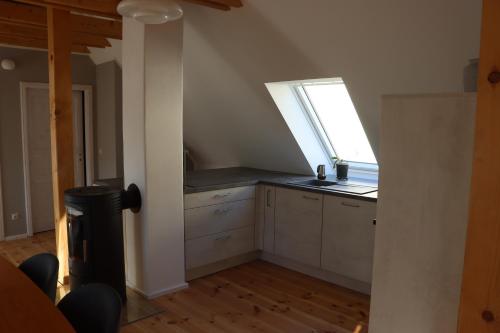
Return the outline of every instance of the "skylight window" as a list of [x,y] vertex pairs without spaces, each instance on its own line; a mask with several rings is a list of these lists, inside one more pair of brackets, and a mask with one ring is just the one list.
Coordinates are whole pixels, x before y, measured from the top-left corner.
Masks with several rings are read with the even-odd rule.
[[377,170],[378,168],[376,159],[360,120],[349,94],[347,88],[342,79],[338,78],[333,80],[317,82],[309,82],[299,83],[295,85],[295,91],[316,133],[322,144],[325,151],[329,156],[349,161],[353,168]]

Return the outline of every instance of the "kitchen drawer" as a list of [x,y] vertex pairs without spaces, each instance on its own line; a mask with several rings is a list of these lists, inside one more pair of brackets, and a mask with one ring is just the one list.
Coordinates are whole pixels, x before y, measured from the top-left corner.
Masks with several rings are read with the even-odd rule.
[[184,203],[185,209],[189,209],[219,204],[229,202],[250,199],[255,199],[255,186],[247,186],[243,187],[229,188],[227,189],[195,193],[185,195],[184,199]]
[[185,245],[186,255],[186,268],[190,269],[202,266],[243,254],[250,252],[254,250],[254,226],[250,226],[244,228],[216,234],[191,240],[186,241]]
[[185,210],[185,236],[186,240],[214,234],[255,224],[255,200],[251,199],[216,205]]

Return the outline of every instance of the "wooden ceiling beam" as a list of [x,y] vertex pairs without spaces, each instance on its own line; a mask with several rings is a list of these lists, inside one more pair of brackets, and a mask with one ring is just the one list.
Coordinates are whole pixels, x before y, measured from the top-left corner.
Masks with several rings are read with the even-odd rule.
[[[48,32],[46,28],[37,26],[30,26],[13,24],[6,22],[0,21],[0,32],[3,34],[7,34],[13,36],[19,37],[30,38],[41,40],[47,40]],[[77,32],[72,32],[72,40],[73,44],[81,45],[100,48],[111,46],[111,45],[107,39],[103,37]]]
[[119,0],[15,0],[16,2],[45,7],[49,7],[73,12],[77,12],[99,16],[112,18],[117,20],[121,20],[121,17],[116,10]]
[[[47,27],[47,18],[46,11],[44,8],[0,0],[0,21],[9,22],[15,24],[22,24],[32,26]],[[122,39],[122,22],[105,19],[103,19],[87,16],[72,14],[71,17],[71,27],[73,32],[91,34],[108,38],[118,39]]]
[[122,23],[121,21],[101,19],[93,17],[78,15],[72,15],[71,20],[72,28],[73,32],[79,32],[96,35],[108,38],[117,39],[122,40]]
[[79,32],[72,32],[72,40],[74,44],[87,45],[85,46],[100,48],[110,47],[111,45],[107,39],[103,37],[88,34]]
[[231,7],[225,4],[222,4],[218,2],[207,0],[182,0],[185,2],[201,5],[212,8],[220,10],[228,11],[232,8]]
[[240,0],[211,0],[209,1],[217,3],[231,7],[235,7],[238,8],[243,6],[242,1]]
[[[48,46],[48,41],[46,40],[37,39],[8,35],[0,33],[0,44],[21,47],[40,49],[47,50]],[[79,53],[86,54],[90,53],[89,49],[83,45],[72,44],[72,53]]]
[[[120,0],[15,0],[13,1],[37,6],[52,7],[66,10],[74,12],[78,12],[112,18],[117,20],[121,20],[121,16],[115,11]],[[226,11],[231,9],[233,7],[238,8],[243,6],[242,0],[182,0],[184,1],[217,9]]]

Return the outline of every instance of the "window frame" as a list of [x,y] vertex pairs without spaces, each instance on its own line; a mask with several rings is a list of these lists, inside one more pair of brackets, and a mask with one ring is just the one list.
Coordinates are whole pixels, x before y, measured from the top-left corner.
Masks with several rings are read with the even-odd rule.
[[[316,110],[305,88],[308,85],[318,85],[345,84],[345,82],[340,78],[336,78],[334,79],[311,82],[296,82],[290,86],[293,93],[297,99],[301,108],[318,140],[332,168],[334,168],[334,164],[332,158],[338,156],[335,150],[335,147],[326,131]],[[379,168],[378,164],[366,163],[347,160],[351,169],[355,171],[369,175],[378,175]],[[365,129],[361,123],[363,130]]]

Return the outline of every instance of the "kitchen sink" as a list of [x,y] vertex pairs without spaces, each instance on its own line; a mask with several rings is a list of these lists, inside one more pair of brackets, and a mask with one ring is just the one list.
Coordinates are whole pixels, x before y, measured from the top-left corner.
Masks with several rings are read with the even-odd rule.
[[323,180],[315,179],[310,180],[297,182],[290,182],[291,185],[313,188],[321,188],[321,190],[324,190],[336,192],[340,192],[352,194],[356,194],[360,195],[369,193],[377,191],[378,187],[346,183],[346,182],[339,183],[332,181]]
[[330,186],[338,184],[337,183],[337,182],[322,180],[317,179],[314,179],[310,180],[298,182],[291,183],[291,184],[296,185],[303,186],[322,187]]

